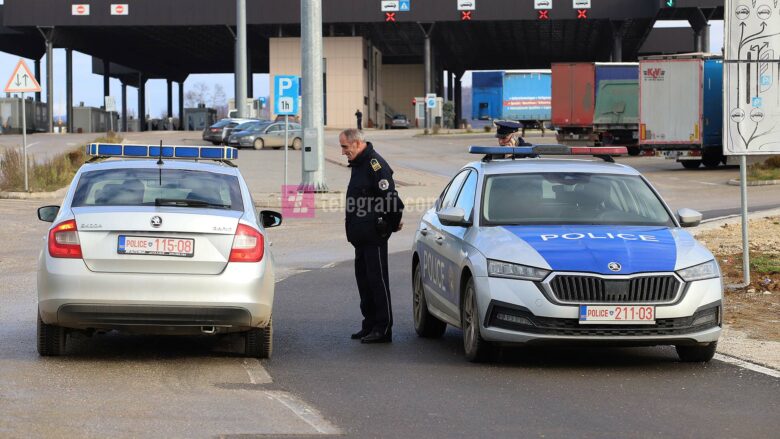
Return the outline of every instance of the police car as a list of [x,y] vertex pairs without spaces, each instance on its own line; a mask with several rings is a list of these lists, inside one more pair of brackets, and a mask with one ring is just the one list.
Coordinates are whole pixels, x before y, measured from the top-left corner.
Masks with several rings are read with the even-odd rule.
[[245,352],[248,356],[268,358],[272,351],[272,309],[274,293],[274,264],[264,228],[281,225],[281,215],[271,211],[256,212],[249,190],[240,172],[230,161],[238,157],[235,148],[211,147],[92,144],[87,146],[87,153],[91,158],[75,175],[61,206],[45,206],[38,210],[39,220],[52,222],[40,253],[37,281],[38,303],[37,346],[39,353],[44,356],[64,354],[68,335],[76,331],[88,334],[112,330],[151,334],[204,334],[243,333]]
[[[682,361],[708,361],[713,357],[721,330],[723,289],[720,269],[712,254],[683,229],[700,223],[702,214],[687,208],[673,214],[650,183],[636,169],[611,162],[611,154],[626,154],[626,148],[598,148],[539,145],[531,147],[473,147],[469,150],[486,158],[469,164],[456,174],[431,210],[424,215],[417,230],[413,246],[413,306],[415,330],[422,337],[440,337],[448,324],[462,329],[465,354],[470,361],[484,360],[492,345],[511,344],[603,342],[616,345],[674,345]],[[546,158],[558,155],[584,155],[601,157],[605,161],[581,158]]]

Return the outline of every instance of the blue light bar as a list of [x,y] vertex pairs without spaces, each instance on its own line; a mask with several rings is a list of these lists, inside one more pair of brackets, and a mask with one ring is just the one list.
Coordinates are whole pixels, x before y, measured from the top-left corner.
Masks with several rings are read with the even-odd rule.
[[153,158],[177,159],[234,160],[238,158],[238,152],[236,148],[230,147],[224,147],[173,145],[163,145],[161,154],[161,147],[157,145],[138,145],[93,143],[86,146],[86,156],[97,157]]
[[532,155],[536,154],[533,147],[514,147],[492,146],[469,146],[469,153],[473,154],[496,155],[506,155],[510,154],[515,155]]

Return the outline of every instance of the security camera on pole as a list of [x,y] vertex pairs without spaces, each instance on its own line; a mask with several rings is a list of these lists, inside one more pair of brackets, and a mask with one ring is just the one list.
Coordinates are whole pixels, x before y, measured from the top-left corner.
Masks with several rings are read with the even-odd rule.
[[746,168],[748,155],[780,154],[780,128],[776,124],[780,116],[780,72],[774,67],[780,47],[780,21],[771,18],[780,13],[778,2],[747,2],[735,0],[726,0],[725,13],[725,39],[723,119],[724,156],[740,156],[740,180],[742,199],[743,270],[745,286],[750,284],[750,275],[748,225],[747,176]]
[[27,147],[26,132],[26,125],[25,92],[41,92],[41,88],[35,77],[31,72],[23,59],[20,59],[9,80],[4,90],[7,93],[21,93],[22,109],[22,126],[23,148],[24,184],[25,191],[29,192],[28,167]]

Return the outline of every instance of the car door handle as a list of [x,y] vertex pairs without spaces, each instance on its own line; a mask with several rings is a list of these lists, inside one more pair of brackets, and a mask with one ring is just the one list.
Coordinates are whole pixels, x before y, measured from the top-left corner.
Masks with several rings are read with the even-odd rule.
[[426,236],[428,233],[429,229],[426,227],[421,227],[420,231],[421,235]]
[[435,238],[435,242],[440,245],[443,244],[444,240],[444,237],[440,235]]

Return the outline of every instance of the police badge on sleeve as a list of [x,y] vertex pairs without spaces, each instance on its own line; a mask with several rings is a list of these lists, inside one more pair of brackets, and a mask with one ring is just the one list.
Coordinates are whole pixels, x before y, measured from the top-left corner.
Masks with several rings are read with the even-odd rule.
[[390,186],[388,180],[386,179],[381,179],[378,183],[380,190],[384,191],[388,190],[389,186]]
[[370,162],[372,168],[374,172],[378,171],[382,168],[380,164],[377,159],[371,159]]

